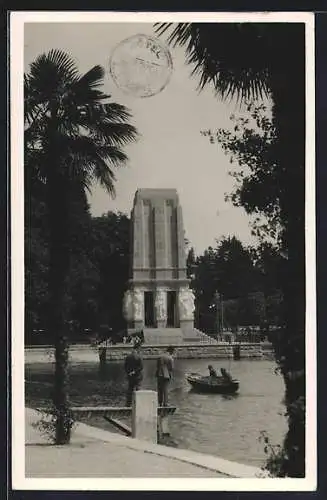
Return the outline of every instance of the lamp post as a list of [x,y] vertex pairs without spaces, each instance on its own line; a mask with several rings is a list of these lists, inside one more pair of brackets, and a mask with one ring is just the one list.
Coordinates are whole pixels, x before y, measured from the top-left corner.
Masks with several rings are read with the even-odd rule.
[[224,310],[223,295],[217,292],[215,292],[214,298],[215,298],[216,320],[216,325],[217,335],[219,335],[223,334],[224,328]]
[[217,292],[216,291],[214,297],[215,301],[216,319],[215,324],[216,322],[216,328],[217,336],[221,335],[220,334],[220,309],[220,294]]

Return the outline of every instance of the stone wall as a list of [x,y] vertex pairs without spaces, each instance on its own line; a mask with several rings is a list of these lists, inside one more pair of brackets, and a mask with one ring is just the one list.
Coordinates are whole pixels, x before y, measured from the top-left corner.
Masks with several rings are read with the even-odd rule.
[[[225,359],[233,356],[233,344],[189,344],[191,343],[176,347],[176,357],[180,359],[217,358]],[[76,362],[99,362],[99,348],[88,345],[74,345],[70,347],[69,354],[71,361]],[[271,359],[273,355],[272,347],[268,345],[265,346],[258,344],[240,344],[240,351],[241,359]],[[54,351],[52,347],[48,346],[35,347],[25,348],[25,363],[54,362]],[[106,348],[106,360],[123,360],[132,349],[132,345],[116,345]],[[165,345],[142,346],[142,355],[143,359],[153,359],[157,357],[165,351],[168,346]]]
[[[175,355],[177,359],[222,358],[221,359],[231,358],[233,355],[233,345],[229,344],[220,344],[216,345],[212,344],[198,346],[200,344],[184,344],[184,345],[176,347]],[[260,344],[244,344],[240,346],[240,354],[241,358],[253,358],[262,359],[264,353]],[[111,346],[107,348],[106,357],[109,360],[117,360],[124,359],[125,355],[131,350],[131,346]],[[157,346],[143,346],[141,351],[143,359],[155,359],[164,352],[168,346],[163,345]]]

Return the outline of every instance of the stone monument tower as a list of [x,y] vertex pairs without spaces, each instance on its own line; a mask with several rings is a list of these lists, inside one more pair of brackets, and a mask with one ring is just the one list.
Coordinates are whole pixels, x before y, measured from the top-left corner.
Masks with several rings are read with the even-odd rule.
[[168,343],[179,343],[191,338],[195,335],[194,326],[194,296],[189,287],[189,281],[186,275],[186,257],[182,211],[176,189],[138,189],[135,195],[131,216],[132,222],[130,274],[129,290],[125,293],[124,304],[124,313],[130,330],[144,329],[145,342]]

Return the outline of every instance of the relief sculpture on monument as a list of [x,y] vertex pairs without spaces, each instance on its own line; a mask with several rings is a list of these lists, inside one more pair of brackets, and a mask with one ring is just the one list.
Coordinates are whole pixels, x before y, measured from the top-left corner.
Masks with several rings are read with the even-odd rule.
[[144,293],[140,290],[135,290],[134,293],[134,320],[137,321],[142,321],[144,318]]
[[195,308],[194,301],[195,299],[193,291],[188,288],[184,287],[180,289],[179,294],[180,318],[183,320],[193,320],[193,316]]
[[126,321],[130,321],[133,320],[133,299],[132,294],[130,290],[127,290],[124,295],[123,308],[124,318],[125,316]]
[[167,318],[167,295],[165,290],[160,290],[159,288],[156,293],[156,298],[155,302],[156,314],[157,321],[165,321]]

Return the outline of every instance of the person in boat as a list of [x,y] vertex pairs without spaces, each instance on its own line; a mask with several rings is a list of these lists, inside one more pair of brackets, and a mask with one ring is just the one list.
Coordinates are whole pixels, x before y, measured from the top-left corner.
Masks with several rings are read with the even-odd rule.
[[134,343],[132,352],[126,356],[124,366],[128,384],[126,398],[126,406],[131,406],[132,400],[132,396],[133,392],[140,389],[143,377],[143,361],[140,352],[140,350],[142,343],[140,340],[136,340]]
[[230,382],[232,381],[232,377],[227,371],[225,368],[221,368],[221,374],[224,380],[225,381]]
[[216,371],[213,367],[212,365],[208,365],[209,375],[210,377],[214,378],[218,378],[217,372]]
[[164,354],[157,359],[156,376],[157,380],[158,402],[158,406],[168,406],[168,390],[169,384],[172,378],[174,363],[173,359],[173,355],[175,351],[174,347],[169,346]]

